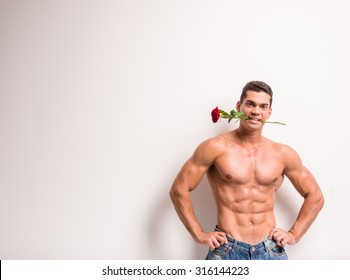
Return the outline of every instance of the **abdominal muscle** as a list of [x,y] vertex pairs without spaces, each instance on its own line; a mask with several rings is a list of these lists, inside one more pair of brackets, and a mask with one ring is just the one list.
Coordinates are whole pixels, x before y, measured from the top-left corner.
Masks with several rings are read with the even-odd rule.
[[234,137],[230,139],[227,133],[228,141],[221,141],[220,153],[215,160],[215,162],[208,170],[207,177],[212,189],[217,208],[217,227],[221,230],[235,239],[246,243],[253,244],[259,243],[270,233],[271,229],[275,227],[274,204],[275,200],[275,192],[281,185],[283,181],[283,159],[280,154],[278,145],[265,139],[260,146],[250,149],[236,143],[240,142]]
[[269,233],[271,229],[275,227],[274,202],[275,193],[273,187],[269,186],[259,186],[252,184],[243,185],[227,184],[218,186],[212,185],[212,189],[216,203],[218,219],[217,224],[218,229],[219,229],[235,239],[246,243],[253,244],[261,242]]

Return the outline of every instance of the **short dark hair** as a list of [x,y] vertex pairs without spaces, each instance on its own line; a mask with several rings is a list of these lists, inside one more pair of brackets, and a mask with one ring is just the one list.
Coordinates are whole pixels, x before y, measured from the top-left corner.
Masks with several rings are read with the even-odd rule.
[[250,90],[258,92],[264,92],[270,95],[270,106],[271,108],[273,97],[273,92],[270,86],[264,82],[260,81],[250,81],[244,86],[240,99],[240,103],[242,104],[247,95],[247,91]]

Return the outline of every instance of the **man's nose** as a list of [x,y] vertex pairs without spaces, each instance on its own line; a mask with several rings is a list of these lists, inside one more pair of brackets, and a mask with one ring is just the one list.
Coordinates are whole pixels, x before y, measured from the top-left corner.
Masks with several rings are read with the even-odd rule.
[[255,115],[259,115],[260,113],[260,108],[258,106],[254,106],[252,110],[252,114]]

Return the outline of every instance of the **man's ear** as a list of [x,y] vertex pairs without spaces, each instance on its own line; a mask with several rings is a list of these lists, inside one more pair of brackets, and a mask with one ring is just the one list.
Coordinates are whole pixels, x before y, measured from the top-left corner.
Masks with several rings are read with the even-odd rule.
[[236,108],[237,112],[240,112],[241,104],[239,100],[236,105]]
[[269,108],[269,114],[267,119],[269,119],[271,116],[272,112],[272,108]]

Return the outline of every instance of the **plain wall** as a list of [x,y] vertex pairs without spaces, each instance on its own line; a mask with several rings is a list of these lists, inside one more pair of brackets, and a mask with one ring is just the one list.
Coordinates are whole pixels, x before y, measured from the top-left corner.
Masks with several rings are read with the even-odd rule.
[[[285,122],[288,126],[266,125],[263,134],[272,140],[290,145],[299,153],[304,163],[315,176],[325,196],[325,206],[310,229],[298,244],[287,247],[290,259],[349,259],[350,244],[340,242],[349,235],[350,188],[348,179],[349,141],[349,99],[350,32],[349,1],[326,1],[226,1],[182,0],[178,1],[150,0],[93,1],[63,0],[42,1],[0,0],[0,259],[204,259],[208,247],[195,243],[179,220],[168,196],[169,189],[178,171],[200,142],[219,133],[236,128],[238,124],[224,121],[216,124],[211,123],[210,112],[216,105],[225,110],[233,110],[245,83],[251,80],[262,80],[270,84],[274,92],[273,113],[270,120]],[[277,194],[276,209],[277,225],[289,230],[303,201],[286,179]],[[206,231],[213,230],[217,214],[208,184],[205,177],[192,196],[197,216]]]

